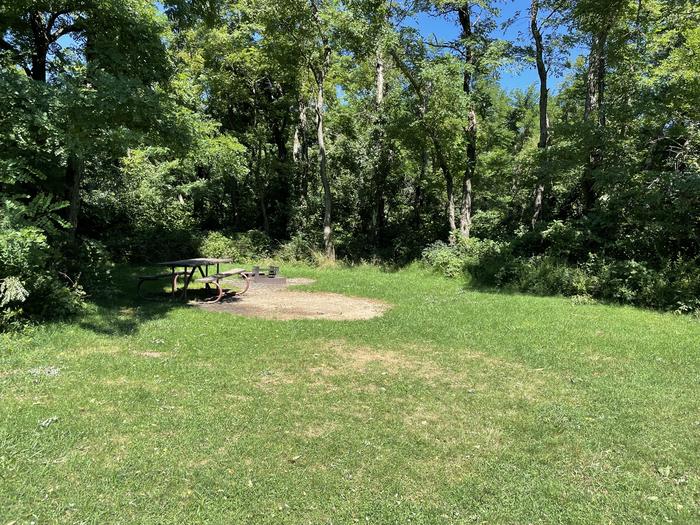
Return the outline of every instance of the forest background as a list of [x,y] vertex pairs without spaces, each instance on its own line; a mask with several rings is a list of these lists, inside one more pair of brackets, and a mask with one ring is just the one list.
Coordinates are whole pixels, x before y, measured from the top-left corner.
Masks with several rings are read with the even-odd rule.
[[74,312],[89,293],[109,288],[109,267],[115,262],[144,263],[198,254],[260,260],[265,257],[319,264],[335,260],[401,265],[420,259],[449,276],[464,276],[474,285],[541,294],[565,294],[697,314],[700,304],[700,6],[689,0],[538,0],[509,2],[422,0],[239,0],[151,2],[146,0],[14,1],[0,5],[0,316],[4,327]]

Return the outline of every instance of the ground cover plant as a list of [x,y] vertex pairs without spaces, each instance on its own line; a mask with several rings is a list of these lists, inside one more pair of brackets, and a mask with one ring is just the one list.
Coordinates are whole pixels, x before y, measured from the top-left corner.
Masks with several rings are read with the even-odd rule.
[[0,523],[9,523],[575,523],[697,523],[700,518],[700,436],[699,356],[700,324],[684,316],[550,298],[475,291],[415,266],[396,272],[369,267],[315,269],[287,265],[286,275],[317,279],[305,289],[373,298],[393,305],[383,316],[365,321],[274,321],[214,312],[171,301],[138,301],[133,293],[134,277],[147,269],[123,266],[115,272],[115,291],[90,304],[75,322],[46,324],[21,334],[3,336],[0,354]]

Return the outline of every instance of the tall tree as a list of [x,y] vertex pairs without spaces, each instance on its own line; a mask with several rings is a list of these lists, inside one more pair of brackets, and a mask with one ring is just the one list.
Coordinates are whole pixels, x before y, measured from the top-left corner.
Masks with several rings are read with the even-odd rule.
[[539,82],[539,134],[538,145],[545,167],[541,161],[537,167],[538,177],[534,194],[534,203],[531,224],[534,229],[542,211],[543,197],[545,188],[544,183],[544,170],[546,170],[546,152],[549,140],[548,93],[548,74],[545,62],[545,54],[543,38],[538,17],[540,0],[532,0],[530,10],[530,30],[534,45],[535,61]]
[[608,44],[611,31],[617,28],[622,12],[628,3],[624,0],[616,0],[612,2],[604,2],[600,0],[581,0],[575,4],[574,13],[575,20],[587,36],[589,41],[589,51],[586,78],[586,91],[583,118],[591,132],[587,155],[587,161],[582,182],[583,204],[584,213],[590,211],[596,203],[597,195],[595,180],[597,171],[603,167],[603,163],[606,121],[606,76],[608,65]]
[[412,67],[396,47],[390,47],[389,51],[395,64],[401,71],[407,80],[417,99],[415,110],[420,124],[429,138],[432,145],[436,163],[439,168],[445,182],[447,197],[446,205],[448,224],[451,232],[456,231],[456,219],[454,195],[454,177],[447,158],[444,146],[434,120],[428,118],[428,113],[430,98],[430,84],[421,80],[420,71]]
[[[149,93],[155,82],[167,77],[167,60],[163,37],[165,20],[148,0],[120,0],[116,2],[63,0],[39,2],[20,1],[0,10],[0,47],[10,55],[15,67],[21,68],[35,82],[46,84],[64,112],[53,116],[61,121],[64,132],[61,145],[65,152],[64,193],[70,202],[68,216],[73,236],[77,227],[86,154],[98,134],[112,126],[138,126],[142,124],[124,118],[125,112],[118,113],[108,106],[119,93],[125,104],[138,104],[139,88]],[[76,53],[67,53],[68,47]]]
[[471,4],[466,2],[457,9],[458,17],[462,32],[461,37],[464,60],[463,89],[468,102],[466,126],[464,130],[466,147],[466,162],[462,185],[462,194],[460,220],[460,233],[464,238],[469,238],[472,224],[472,180],[476,174],[477,162],[477,118],[472,97],[474,88],[475,75],[477,70],[476,65],[477,58],[473,40],[474,36],[472,23]]

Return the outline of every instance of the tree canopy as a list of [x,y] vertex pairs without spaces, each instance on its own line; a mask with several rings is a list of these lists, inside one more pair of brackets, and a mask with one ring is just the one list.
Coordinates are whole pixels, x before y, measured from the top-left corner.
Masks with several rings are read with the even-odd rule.
[[[271,250],[291,242],[320,248],[326,257],[401,263],[446,252],[484,284],[517,287],[526,291],[587,294],[656,307],[700,308],[700,7],[692,0],[517,0],[518,16],[527,20],[527,33],[505,40],[498,29],[511,23],[499,15],[499,3],[486,1],[292,0],[230,0],[153,2],[146,0],[15,1],[0,6],[0,186],[3,210],[0,227],[0,304],[6,319],[44,314],[45,304],[31,300],[53,290],[55,297],[76,297],[76,276],[91,274],[83,266],[95,258],[144,262],[197,252],[208,231],[233,236],[255,230]],[[535,84],[506,92],[499,81],[502,70],[515,67],[537,71]],[[427,35],[416,22],[427,16],[444,18],[459,29],[452,40]]]

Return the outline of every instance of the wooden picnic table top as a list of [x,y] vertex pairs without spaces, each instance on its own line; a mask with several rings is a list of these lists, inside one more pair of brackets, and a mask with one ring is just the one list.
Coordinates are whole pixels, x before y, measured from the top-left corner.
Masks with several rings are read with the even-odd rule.
[[192,259],[175,260],[156,263],[157,265],[171,267],[193,267],[206,266],[232,262],[232,259],[228,258],[190,258]]

